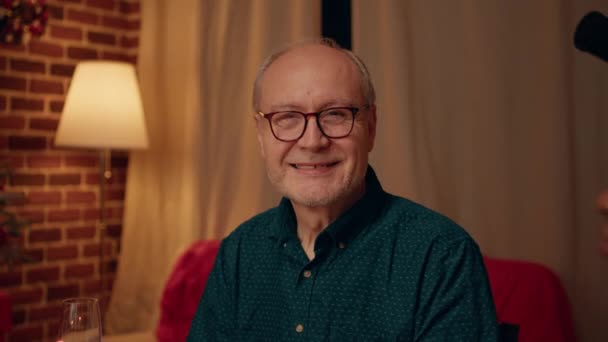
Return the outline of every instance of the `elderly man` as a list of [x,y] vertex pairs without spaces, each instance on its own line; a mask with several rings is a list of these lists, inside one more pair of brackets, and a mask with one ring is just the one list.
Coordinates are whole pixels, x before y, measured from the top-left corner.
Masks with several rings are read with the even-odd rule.
[[491,341],[497,340],[497,323],[489,285],[478,247],[467,233],[450,220],[413,202],[385,193],[368,162],[368,153],[373,149],[376,132],[375,92],[366,67],[352,52],[342,49],[329,39],[297,44],[270,56],[262,65],[255,83],[253,97],[258,141],[270,181],[284,197],[279,205],[246,221],[223,241],[189,334],[188,341]]

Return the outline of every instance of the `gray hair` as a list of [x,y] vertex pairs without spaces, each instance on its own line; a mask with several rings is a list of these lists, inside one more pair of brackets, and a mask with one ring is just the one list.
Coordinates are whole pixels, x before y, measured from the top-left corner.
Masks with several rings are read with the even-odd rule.
[[343,48],[332,39],[330,38],[315,38],[301,41],[284,47],[274,52],[265,59],[260,66],[257,72],[253,87],[253,91],[252,102],[254,110],[259,110],[259,104],[261,96],[261,81],[265,72],[270,66],[270,65],[280,57],[294,48],[304,45],[311,44],[317,44],[332,48],[342,52],[354,63],[360,72],[361,80],[361,88],[363,96],[365,100],[365,105],[375,105],[375,91],[369,71],[362,60],[350,50]]

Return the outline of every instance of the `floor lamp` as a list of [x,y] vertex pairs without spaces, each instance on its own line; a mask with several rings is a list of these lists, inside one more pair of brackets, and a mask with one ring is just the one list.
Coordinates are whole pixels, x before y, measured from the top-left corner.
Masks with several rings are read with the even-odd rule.
[[69,88],[55,139],[55,145],[59,147],[72,147],[98,150],[100,155],[99,170],[99,194],[100,204],[98,232],[100,247],[99,262],[101,299],[106,287],[106,275],[104,261],[104,255],[106,230],[105,209],[106,183],[111,177],[111,150],[145,149],[148,145],[143,109],[134,66],[128,63],[108,61],[84,61],[77,65]]

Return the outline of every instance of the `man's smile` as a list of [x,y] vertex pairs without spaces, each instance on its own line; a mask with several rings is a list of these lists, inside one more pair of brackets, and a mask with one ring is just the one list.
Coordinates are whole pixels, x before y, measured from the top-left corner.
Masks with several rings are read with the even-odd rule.
[[290,164],[293,168],[301,170],[310,170],[326,168],[330,168],[338,164],[340,162],[329,162],[325,163],[292,163]]

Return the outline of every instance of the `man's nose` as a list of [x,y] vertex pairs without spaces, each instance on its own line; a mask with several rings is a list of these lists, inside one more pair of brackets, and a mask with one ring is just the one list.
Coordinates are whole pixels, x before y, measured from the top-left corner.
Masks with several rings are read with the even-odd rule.
[[301,138],[296,142],[302,147],[315,149],[322,148],[328,145],[330,141],[328,137],[326,137],[320,129],[315,116],[311,116],[307,118],[307,122],[306,127],[304,133]]

